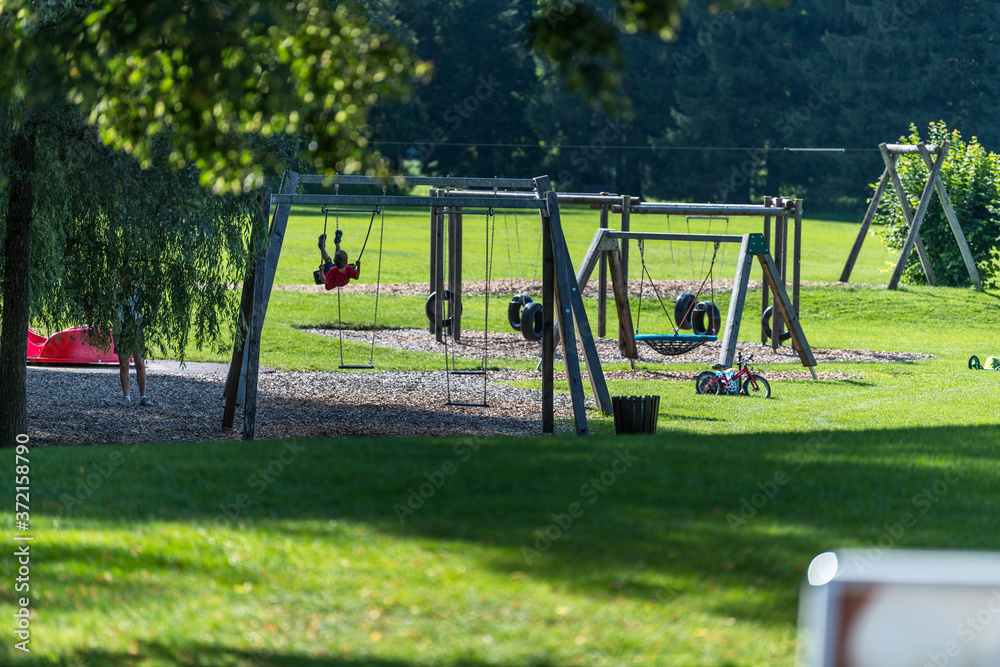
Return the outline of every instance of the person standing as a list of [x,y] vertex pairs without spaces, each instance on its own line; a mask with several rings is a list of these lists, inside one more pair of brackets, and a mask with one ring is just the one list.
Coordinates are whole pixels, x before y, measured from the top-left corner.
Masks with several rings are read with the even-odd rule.
[[[127,309],[120,310],[119,335],[113,335],[115,352],[118,356],[121,386],[123,393],[122,405],[132,406],[130,386],[129,358],[133,359],[136,370],[136,380],[140,395],[138,405],[145,407],[154,405],[153,401],[146,395],[146,373],[144,357],[144,342],[142,332],[141,300],[142,296],[140,288],[136,288],[132,296],[127,303]],[[126,325],[125,313],[126,310],[131,321]],[[125,343],[133,339],[134,343],[129,344]]]

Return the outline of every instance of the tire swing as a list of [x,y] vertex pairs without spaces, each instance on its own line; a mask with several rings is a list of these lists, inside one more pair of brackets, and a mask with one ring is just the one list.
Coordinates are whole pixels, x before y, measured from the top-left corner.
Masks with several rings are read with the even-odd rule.
[[508,322],[512,329],[521,333],[527,341],[535,342],[541,340],[542,330],[542,311],[541,304],[533,301],[532,297],[523,292],[527,289],[525,281],[521,255],[520,237],[517,213],[515,208],[513,216],[518,261],[522,293],[514,293],[515,273],[514,275],[508,221],[505,209],[503,218],[512,296],[508,304]]
[[543,306],[541,303],[531,302],[524,307],[521,313],[521,320],[519,329],[526,340],[533,342],[541,341],[542,339],[544,325],[543,314]]
[[[435,310],[437,298],[437,292],[433,291],[427,298],[425,305],[425,313],[429,322],[433,324],[435,317]],[[454,302],[454,293],[450,290],[445,289],[443,300],[446,302]],[[442,319],[442,328],[449,329],[453,321],[453,314],[450,314],[449,317]]]
[[529,296],[525,294],[516,294],[511,299],[508,305],[508,320],[511,327],[516,331],[522,331],[522,310],[529,304],[533,303],[533,299]]
[[[769,305],[762,313],[761,322],[762,331],[766,339],[771,340],[773,336],[771,322],[773,310],[773,306]],[[790,330],[786,330],[780,334],[779,341],[784,342],[790,340],[792,335]]]

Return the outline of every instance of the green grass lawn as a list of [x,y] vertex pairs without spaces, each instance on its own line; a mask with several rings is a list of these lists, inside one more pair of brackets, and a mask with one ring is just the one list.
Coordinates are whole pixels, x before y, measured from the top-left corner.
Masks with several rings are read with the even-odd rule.
[[[591,414],[592,437],[315,440],[32,449],[31,453],[31,654],[14,650],[12,633],[0,649],[0,662],[27,665],[270,665],[286,667],[440,665],[450,667],[659,664],[720,667],[794,665],[799,586],[812,557],[830,548],[886,544],[886,528],[908,511],[917,519],[891,546],[997,549],[996,517],[1000,509],[996,396],[1000,374],[966,370],[967,356],[999,353],[995,332],[1000,306],[996,292],[908,287],[897,292],[841,287],[804,288],[800,316],[812,346],[928,353],[936,358],[912,363],[823,365],[858,380],[774,382],[770,401],[695,395],[692,382],[611,381],[612,394],[661,394],[660,430],[656,436],[614,437],[612,420]],[[274,292],[264,334],[261,363],[280,368],[336,368],[336,342],[301,330],[336,322],[335,295]],[[803,280],[836,281],[857,225],[808,221]],[[287,251],[277,282],[309,282],[315,231],[290,232],[285,251],[301,245],[301,264]],[[390,327],[424,326],[423,297],[382,298],[379,318]],[[420,251],[386,271],[391,282],[423,281],[422,217],[415,215],[410,245]],[[441,355],[376,351],[380,368],[441,369]],[[17,563],[12,542],[4,562],[0,612],[13,620]],[[870,238],[855,278],[884,284],[884,254]],[[358,328],[370,322],[373,298],[355,293],[344,301],[345,321]],[[572,249],[580,257],[595,224],[589,210],[573,218]],[[505,296],[490,303],[491,328],[505,328]],[[643,303],[643,320],[652,328],[667,326],[656,304]],[[470,324],[483,317],[484,299],[470,299],[465,317]],[[658,278],[671,277],[668,254],[657,259]],[[747,317],[741,339],[754,339],[754,318]],[[756,492],[768,496],[760,508],[746,505]],[[12,527],[13,491],[3,516]],[[365,346],[348,346],[348,353],[367,354]],[[506,368],[531,363],[493,360]],[[786,363],[759,370],[797,369]]]

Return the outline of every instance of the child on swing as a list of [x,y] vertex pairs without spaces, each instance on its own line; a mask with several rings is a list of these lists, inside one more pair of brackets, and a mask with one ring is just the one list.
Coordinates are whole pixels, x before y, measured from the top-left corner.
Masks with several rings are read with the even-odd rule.
[[335,252],[332,260],[325,249],[326,234],[320,235],[318,245],[321,252],[323,262],[319,268],[325,276],[325,290],[330,290],[348,285],[351,279],[357,280],[360,275],[360,259],[353,264],[348,264],[348,254],[340,248],[340,242],[342,238],[342,230],[338,229],[335,234]]

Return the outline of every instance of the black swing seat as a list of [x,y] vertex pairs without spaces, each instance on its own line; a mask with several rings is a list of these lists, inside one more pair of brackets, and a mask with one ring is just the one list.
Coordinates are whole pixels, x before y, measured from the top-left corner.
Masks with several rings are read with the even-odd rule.
[[665,335],[643,334],[635,336],[636,342],[644,342],[655,351],[666,356],[675,356],[687,353],[699,347],[706,342],[714,342],[719,339],[714,335]]

